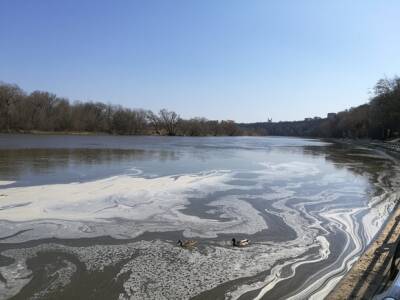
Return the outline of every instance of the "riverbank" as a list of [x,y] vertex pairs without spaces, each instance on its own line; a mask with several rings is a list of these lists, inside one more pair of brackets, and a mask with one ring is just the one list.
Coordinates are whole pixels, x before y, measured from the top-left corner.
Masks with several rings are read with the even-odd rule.
[[197,135],[188,135],[178,134],[174,135],[162,134],[158,134],[151,131],[146,132],[139,134],[122,134],[106,132],[88,131],[49,131],[32,130],[28,131],[9,131],[11,132],[4,131],[0,131],[0,134],[5,135],[9,134],[12,135],[63,135],[86,136],[140,136],[138,137],[145,136],[151,136],[174,137],[249,137],[260,136],[255,134],[251,135],[237,134],[232,135],[226,134],[227,135],[221,134],[215,135],[211,134]]
[[[347,274],[343,277],[327,297],[328,300],[355,299],[371,299],[375,296],[382,293],[388,286],[390,279],[390,270],[392,259],[400,234],[400,206],[398,203],[394,208],[392,213],[379,232]],[[356,144],[365,147],[372,148],[382,153],[392,159],[396,165],[400,163],[397,149],[390,148],[386,147],[385,143],[381,143],[368,141],[336,141],[334,142]],[[387,152],[389,149],[390,153]]]
[[11,134],[15,135],[19,134],[24,135],[77,135],[88,136],[95,135],[93,136],[100,135],[111,135],[108,133],[104,132],[100,132],[80,131],[45,131],[35,130],[32,130],[28,131],[16,131],[6,132],[4,131],[0,132],[0,134],[6,135],[7,134]]

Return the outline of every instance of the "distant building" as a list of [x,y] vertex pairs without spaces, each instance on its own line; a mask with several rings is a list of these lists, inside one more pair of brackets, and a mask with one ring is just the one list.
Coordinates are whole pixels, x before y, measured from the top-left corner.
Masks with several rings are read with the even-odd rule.
[[323,118],[316,116],[312,118],[310,117],[304,118],[304,121],[309,121],[320,120]]
[[333,120],[336,118],[336,113],[328,113],[327,116],[328,119]]

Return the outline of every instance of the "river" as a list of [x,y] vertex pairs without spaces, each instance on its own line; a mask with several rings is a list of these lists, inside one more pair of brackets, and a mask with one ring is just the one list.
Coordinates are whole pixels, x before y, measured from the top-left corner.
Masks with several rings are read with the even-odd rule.
[[[147,137],[48,135],[0,135],[0,298],[9,299],[198,299],[322,299],[349,269],[377,232],[390,213],[399,196],[393,185],[399,172],[398,165],[385,155],[369,148],[308,139],[277,137]],[[194,239],[199,243],[193,249],[183,249],[176,244],[179,239]],[[232,247],[231,238],[252,240],[248,247]]]

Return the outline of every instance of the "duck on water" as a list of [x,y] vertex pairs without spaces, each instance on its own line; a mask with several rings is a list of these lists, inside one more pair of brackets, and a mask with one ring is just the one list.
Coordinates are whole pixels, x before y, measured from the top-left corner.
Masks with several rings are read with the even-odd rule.
[[[197,245],[197,241],[193,240],[187,240],[181,241],[183,240],[178,240],[177,244],[181,247],[184,248],[189,248],[193,247]],[[250,244],[250,240],[247,239],[237,240],[234,238],[232,238],[232,246],[237,247],[242,247],[247,246]]]
[[183,240],[178,240],[177,244],[179,244],[179,246],[183,248],[187,248],[194,247],[197,243],[197,241],[193,240],[189,240],[181,241]]
[[250,244],[250,240],[247,239],[237,240],[234,238],[232,238],[232,246],[237,247],[242,247],[246,246]]

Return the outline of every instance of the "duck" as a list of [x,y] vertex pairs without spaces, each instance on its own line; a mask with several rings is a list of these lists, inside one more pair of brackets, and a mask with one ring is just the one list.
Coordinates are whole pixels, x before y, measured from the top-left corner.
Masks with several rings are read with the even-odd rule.
[[246,246],[250,244],[250,240],[247,239],[237,240],[234,238],[232,238],[232,246],[237,247],[242,247]]
[[178,243],[180,247],[185,248],[189,248],[194,247],[197,243],[197,241],[193,240],[187,240],[181,241],[183,240],[178,240],[177,245]]

